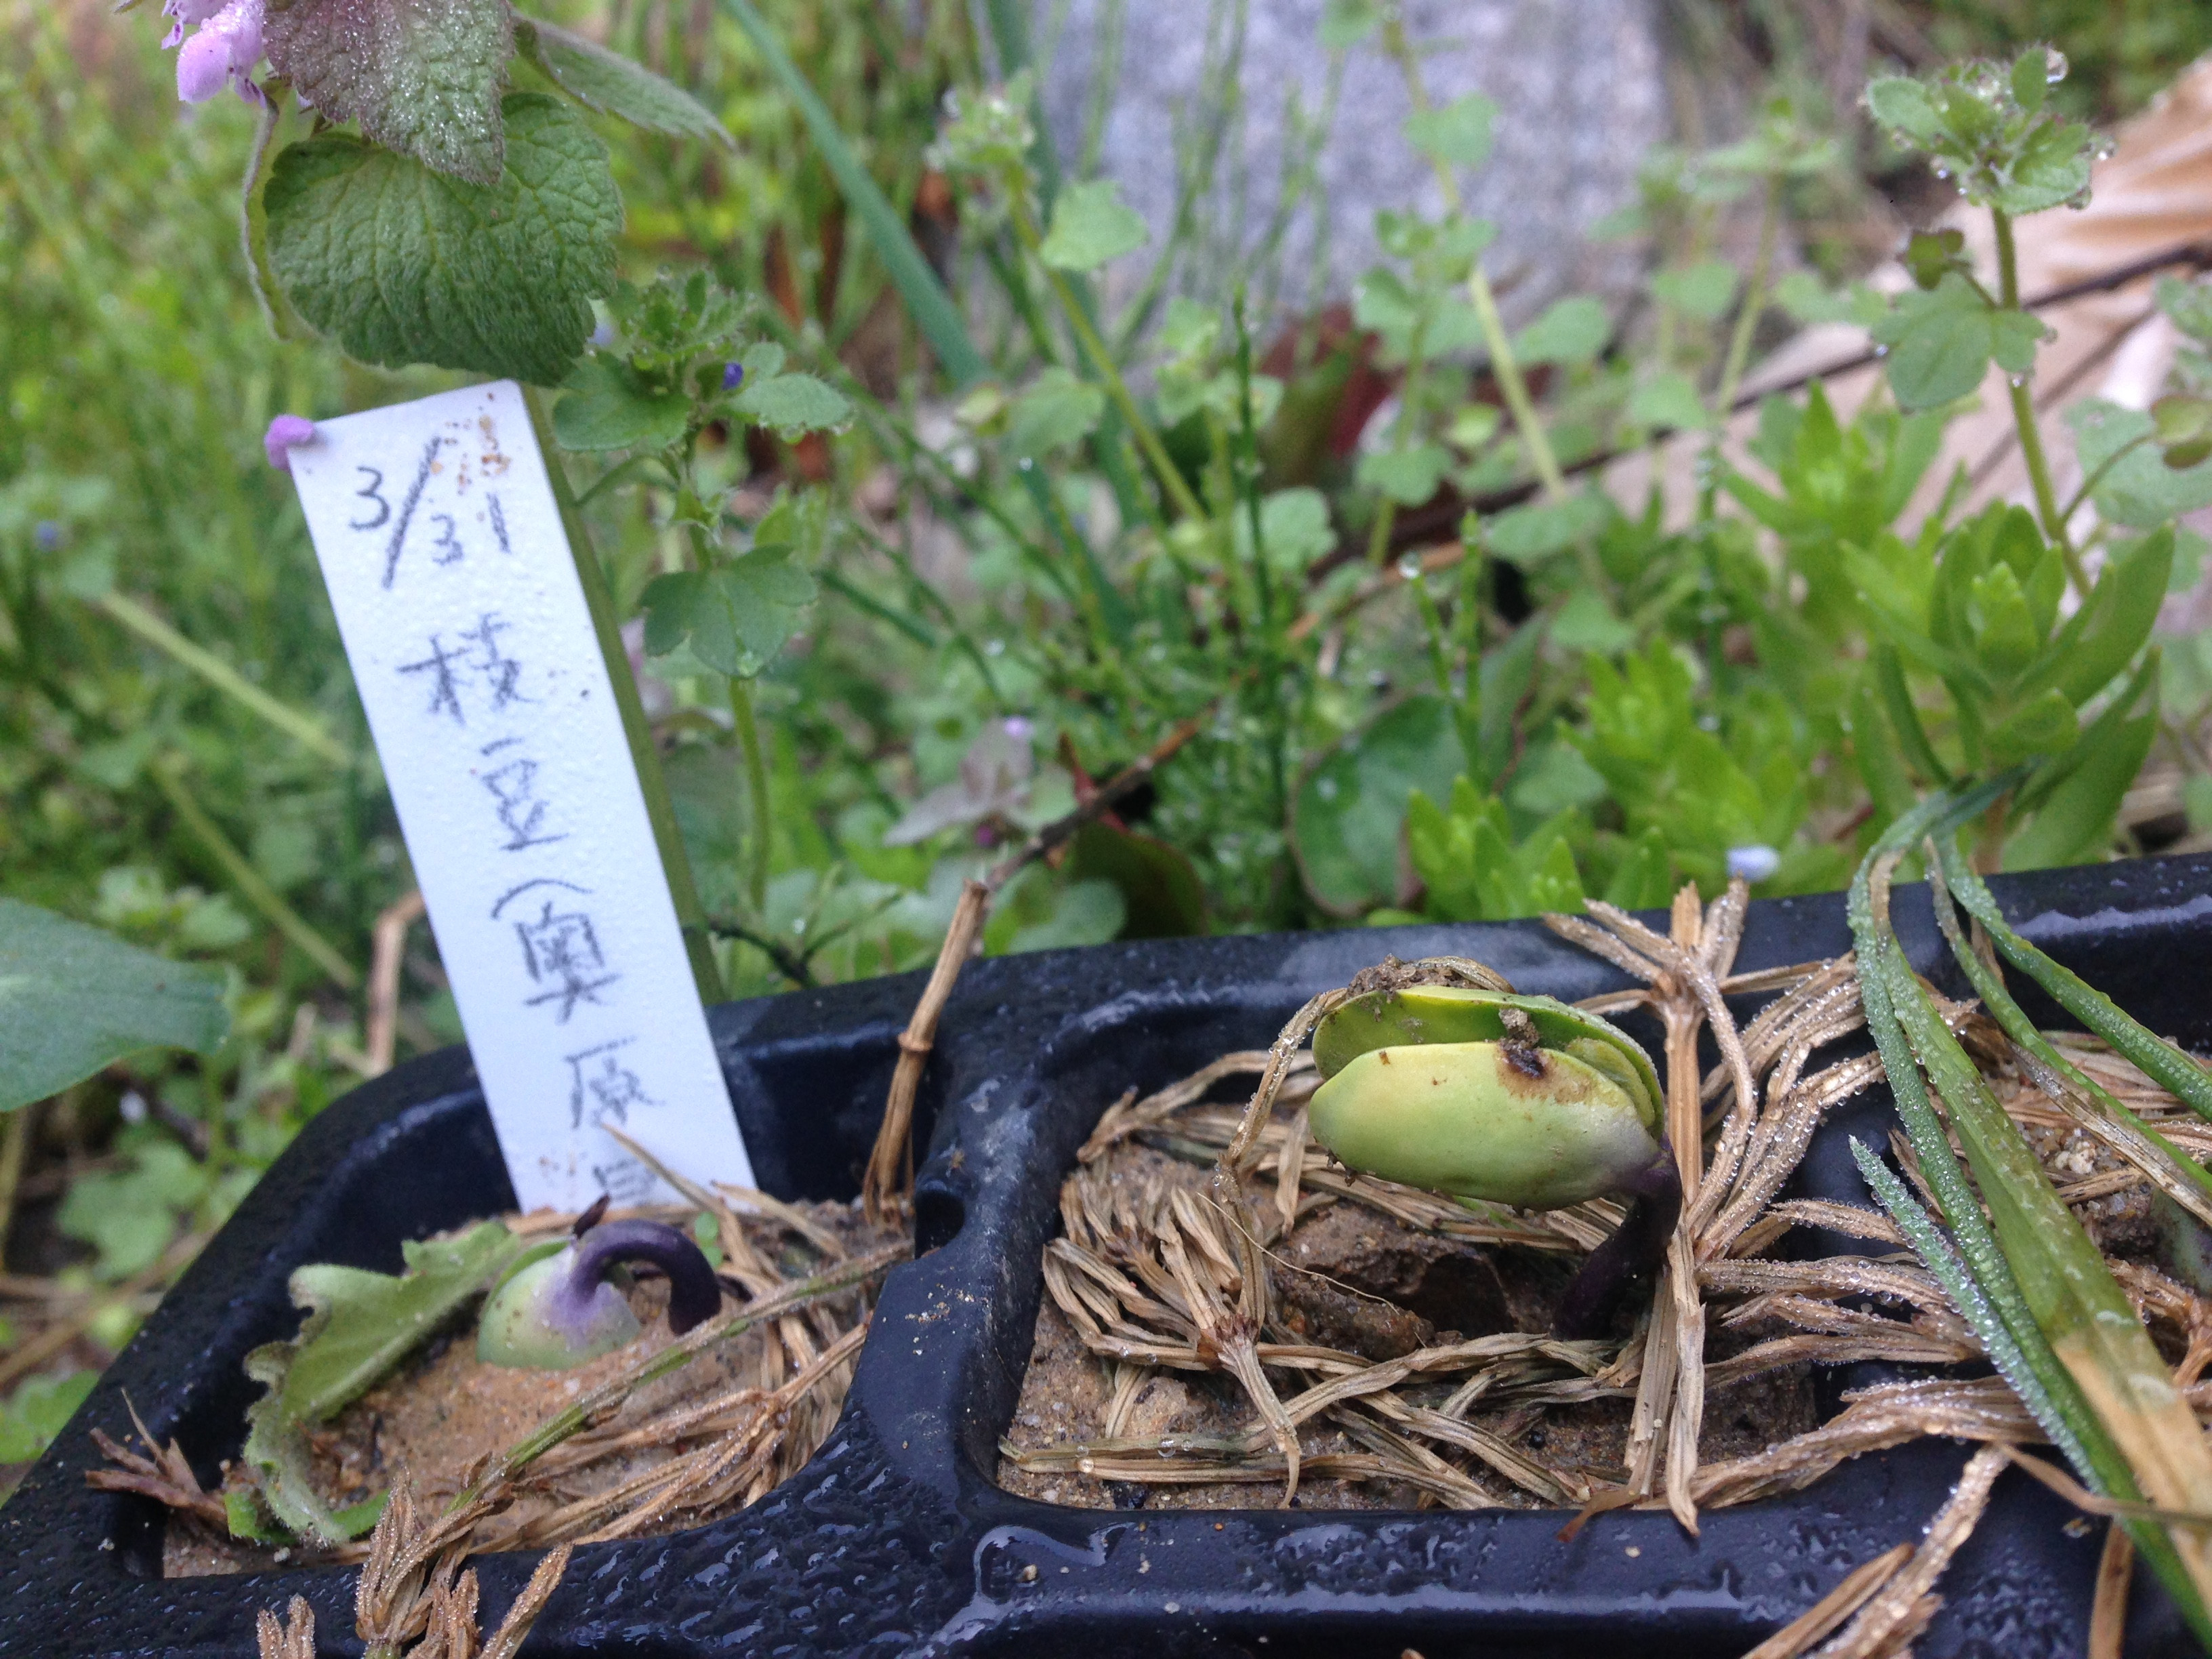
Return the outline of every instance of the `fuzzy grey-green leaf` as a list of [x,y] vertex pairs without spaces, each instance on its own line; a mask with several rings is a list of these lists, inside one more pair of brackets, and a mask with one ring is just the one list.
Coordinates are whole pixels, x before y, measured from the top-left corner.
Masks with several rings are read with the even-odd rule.
[[852,417],[851,407],[843,396],[817,377],[803,374],[773,374],[765,378],[751,379],[748,369],[749,381],[736,400],[737,410],[787,438],[839,427]]
[[335,134],[291,145],[276,161],[265,194],[271,267],[300,314],[362,361],[394,368],[421,362],[550,385],[564,378],[595,325],[589,301],[612,289],[621,206],[604,145],[577,115],[549,94],[514,94],[504,100],[508,162],[496,185],[480,186],[433,172],[416,161]]
[[500,86],[514,45],[511,15],[506,0],[292,0],[267,9],[262,33],[270,64],[319,114],[332,121],[358,121],[368,139],[443,173],[488,185],[499,180],[504,155]]
[[694,656],[714,671],[740,678],[757,675],[797,631],[817,591],[812,576],[797,562],[791,547],[761,547],[704,571],[673,573],[655,578],[645,589],[646,646],[650,655],[665,655],[688,641]]
[[591,108],[642,129],[672,136],[705,138],[734,149],[737,142],[719,118],[684,90],[629,58],[581,35],[543,20],[515,17],[515,43],[520,54],[569,95]]
[[566,382],[566,393],[554,409],[553,424],[556,439],[563,448],[575,452],[603,452],[632,448],[663,450],[683,441],[687,429],[691,402],[682,392],[655,392],[641,384],[637,376],[619,362],[595,356],[578,364]]

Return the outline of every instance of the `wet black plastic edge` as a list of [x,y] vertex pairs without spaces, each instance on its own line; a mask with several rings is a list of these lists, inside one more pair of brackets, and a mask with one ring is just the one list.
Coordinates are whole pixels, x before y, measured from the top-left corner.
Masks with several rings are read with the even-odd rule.
[[[1663,1651],[1741,1651],[1865,1557],[1917,1530],[1957,1468],[1957,1454],[1930,1446],[1860,1461],[1800,1498],[1710,1515],[1696,1543],[1660,1514],[1616,1515],[1561,1547],[1554,1516],[1253,1511],[1100,1514],[1014,1499],[988,1480],[1027,1352],[1057,1181],[1099,1104],[1127,1081],[1157,1082],[1218,1048],[1224,1022],[1261,1042],[1296,1002],[1376,957],[1446,950],[1481,956],[1536,988],[1576,996],[1618,982],[1616,975],[1525,924],[1149,944],[974,965],[949,1015],[927,1094],[947,1099],[917,1191],[926,1243],[944,1246],[892,1277],[843,1422],[809,1468],[745,1515],[676,1537],[586,1548],[542,1622],[534,1652],[1114,1651],[1140,1638],[1164,1651],[1217,1651],[1222,1643],[1352,1652],[1544,1650],[1603,1632]],[[304,1592],[322,1614],[325,1652],[351,1652],[350,1572],[325,1570],[161,1583],[122,1570],[144,1547],[144,1506],[85,1492],[88,1425],[122,1431],[126,1388],[158,1434],[187,1437],[235,1409],[220,1382],[245,1347],[289,1328],[281,1287],[293,1264],[363,1224],[347,1175],[449,1133],[478,1137],[472,1190],[454,1194],[460,1159],[416,1158],[404,1209],[434,1218],[392,1231],[389,1194],[378,1205],[392,1266],[398,1239],[507,1201],[483,1180],[489,1134],[465,1058],[451,1052],[407,1066],[349,1096],[308,1128],[134,1343],[0,1517],[0,1652],[236,1653],[250,1650],[252,1610]],[[773,1132],[762,1074],[827,1067],[848,1079],[836,1117],[842,1156],[881,1091],[915,976],[717,1008],[714,1022],[768,1186],[806,1194],[825,1169]],[[2212,859],[2106,866],[2000,882],[1999,896],[2031,934],[2136,1006],[2167,1009],[2176,951],[2212,939]],[[2009,1635],[2007,1651],[2067,1651],[2096,1541],[2066,1538],[2064,1510],[2008,1475],[1997,1510],[1953,1571],[1953,1601],[1922,1652]],[[1847,944],[1838,898],[1755,904],[1740,963],[1747,968],[1832,952]],[[1915,960],[1947,979],[1922,894],[1900,894],[1899,924]],[[488,1607],[502,1607],[531,1565],[526,1557],[482,1563]],[[1851,1127],[1881,1134],[1886,1102],[1847,1107],[1820,1150],[1836,1153]],[[2212,1043],[2212,1007],[2162,1023],[2187,1042]],[[1811,1185],[1853,1198],[1821,1158]]]

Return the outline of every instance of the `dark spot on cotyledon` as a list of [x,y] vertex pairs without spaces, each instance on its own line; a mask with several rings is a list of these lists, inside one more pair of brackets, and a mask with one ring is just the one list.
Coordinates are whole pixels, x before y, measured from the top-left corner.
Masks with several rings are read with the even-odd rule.
[[1511,1067],[1528,1078],[1541,1080],[1546,1075],[1546,1064],[1541,1049],[1517,1043],[1501,1044],[1504,1057]]

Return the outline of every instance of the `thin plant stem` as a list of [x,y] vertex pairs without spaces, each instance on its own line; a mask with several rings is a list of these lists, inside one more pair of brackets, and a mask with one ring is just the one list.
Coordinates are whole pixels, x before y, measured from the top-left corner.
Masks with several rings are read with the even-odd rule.
[[[1556,501],[1567,495],[1564,475],[1529,396],[1486,273],[1478,257],[1467,282],[1494,374],[1546,496]],[[1400,67],[1413,113],[1425,112],[1431,106],[1416,58],[1400,18],[1392,15],[1383,27],[1384,49]],[[1449,164],[1433,156],[1431,161],[1449,213],[1455,216],[1463,210],[1463,198]]]
[[681,839],[659,752],[652,736],[602,568],[574,502],[559,449],[554,441],[544,398],[536,387],[525,387],[525,398],[606,671],[698,992],[705,1002],[719,1001],[725,993],[689,858]]
[[[1408,360],[1399,392],[1399,410],[1392,429],[1392,455],[1406,453],[1418,433],[1419,401],[1426,369],[1426,319],[1425,316],[1417,321],[1409,342]],[[1379,565],[1387,558],[1399,507],[1395,497],[1385,492],[1382,495],[1367,546],[1368,562]]]
[[[1042,267],[1068,325],[1177,511],[1194,523],[1206,523],[1209,516],[1150,422],[1144,416],[1104,342],[1063,273],[1048,266]],[[1042,240],[1027,204],[1017,203],[1011,218],[1018,236],[1029,254],[1040,258]]]
[[[2039,516],[2046,536],[2058,548],[2076,594],[2086,599],[2091,587],[2079,555],[2067,535],[2065,514],[2060,512],[2028,386],[2025,377],[2008,377],[2008,391],[2023,459],[2033,489]],[[2002,209],[1991,208],[1999,265],[1999,304],[2004,309],[2021,310],[2017,252],[2011,216]]]
[[1468,278],[1468,291],[1490,357],[1492,368],[1545,495],[1554,501],[1565,500],[1568,494],[1565,477],[1536,411],[1512,349],[1485,270],[1478,262]]
[[2072,518],[2119,461],[2145,443],[2151,441],[2153,434],[2146,432],[2120,446],[2087,474],[2073,495],[2060,510],[2060,522],[2069,526]]
[[[1774,181],[1769,179],[1763,204],[1757,250],[1747,288],[1726,354],[1713,404],[1717,416],[1723,421],[1731,409],[1745,369],[1758,322],[1765,309],[1767,287],[1778,235],[1779,204]],[[1707,485],[1708,498],[1712,486]]]
[[334,983],[350,993],[362,984],[360,971],[289,905],[233,843],[183,784],[181,763],[166,757],[148,769],[179,816],[207,848],[236,890],[289,941],[313,961]]
[[324,760],[338,768],[349,769],[356,763],[354,755],[326,731],[319,720],[287,704],[257,686],[215,654],[191,641],[145,605],[112,589],[93,600],[106,614]]
[[745,767],[748,803],[751,821],[747,858],[747,889],[755,915],[763,915],[770,860],[772,823],[768,771],[749,680],[734,675],[729,679],[729,702]]

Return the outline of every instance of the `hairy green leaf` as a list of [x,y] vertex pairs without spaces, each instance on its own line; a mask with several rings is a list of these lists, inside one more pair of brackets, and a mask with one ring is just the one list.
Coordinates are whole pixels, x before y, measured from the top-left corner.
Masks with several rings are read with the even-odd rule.
[[1482,94],[1470,93],[1443,106],[1419,111],[1407,118],[1403,132],[1409,144],[1437,161],[1453,166],[1479,167],[1491,152],[1496,105]]
[[1943,131],[1943,120],[1926,88],[1918,82],[1904,76],[1882,76],[1869,82],[1865,94],[1867,106],[1877,122],[1918,146],[1923,146],[1938,137]]
[[852,418],[851,406],[841,393],[812,375],[793,372],[750,379],[735,400],[737,411],[772,429],[787,441],[813,431],[828,431],[842,426]]
[[2118,524],[2148,528],[2212,504],[2212,459],[2179,469],[2168,465],[2159,452],[2154,416],[2095,398],[2082,398],[2066,410],[2064,418],[2075,433],[2077,459],[2086,475],[2098,478],[2093,495],[2100,515]]
[[0,1111],[45,1098],[131,1052],[170,1046],[210,1054],[228,1035],[230,1019],[223,1004],[224,977],[219,969],[169,960],[124,943],[111,935],[15,900],[0,897]]
[[523,56],[562,90],[587,106],[642,129],[672,136],[707,138],[734,149],[737,142],[719,118],[685,91],[628,58],[554,23],[519,16],[514,19],[515,44]]
[[1050,226],[1038,252],[1044,264],[1060,270],[1089,272],[1143,246],[1150,236],[1144,218],[1121,201],[1117,184],[1109,179],[1070,185],[1060,192],[1054,205]]
[[595,355],[580,362],[565,381],[566,393],[554,407],[552,422],[556,438],[563,448],[575,452],[666,448],[683,441],[689,422],[691,401],[681,392],[653,392],[619,361]]
[[331,1264],[312,1264],[295,1270],[289,1282],[292,1298],[307,1314],[284,1370],[280,1395],[284,1412],[303,1425],[323,1423],[388,1373],[394,1364],[514,1265],[526,1247],[501,1222],[489,1219],[455,1237],[401,1244],[405,1270],[398,1276]]
[[410,157],[332,133],[289,146],[276,161],[265,194],[271,267],[299,313],[362,361],[396,368],[420,362],[551,385],[563,380],[595,325],[590,301],[611,290],[622,207],[603,144],[572,110],[547,94],[513,94],[504,100],[508,162],[496,185],[483,186],[443,176]]
[[1012,403],[1008,424],[1008,443],[1016,457],[1035,459],[1081,441],[1097,428],[1106,410],[1106,393],[1098,386],[1079,380],[1066,368],[1049,367]]
[[1435,799],[1445,798],[1466,763],[1451,708],[1436,696],[1418,696],[1397,703],[1322,761],[1297,787],[1291,816],[1292,839],[1308,888],[1320,903],[1334,914],[1350,915],[1380,902],[1393,902],[1403,883],[1400,842],[1411,797],[1418,790]]
[[1556,301],[1516,336],[1513,343],[1514,355],[1524,363],[1577,364],[1593,359],[1610,338],[1613,325],[1602,304],[1592,297],[1579,295]]
[[1887,371],[1899,404],[1908,410],[1930,408],[1969,395],[1979,386],[1992,358],[2008,373],[2026,374],[2034,367],[2035,348],[2047,332],[2039,320],[2021,312],[1992,308],[1963,275],[1947,275],[1933,291],[1911,291],[1898,296],[1895,310],[1872,328],[1873,339],[1887,349]]
[[358,121],[367,138],[437,171],[489,186],[500,180],[504,151],[500,84],[514,43],[507,0],[292,0],[266,9],[263,40],[273,70],[287,78],[317,113],[332,122]]
[[2212,343],[2212,283],[2162,276],[2154,289],[2157,305],[2181,331],[2200,343]]
[[710,670],[738,678],[757,676],[799,629],[805,611],[817,596],[817,584],[788,546],[759,547],[707,570],[664,574],[648,584],[644,593],[646,649],[652,655],[665,655],[688,643],[692,653]]
[[1436,443],[1425,443],[1362,456],[1356,468],[1356,481],[1403,506],[1418,506],[1431,499],[1451,461],[1449,453]]
[[1512,508],[1487,520],[1484,531],[1486,543],[1492,554],[1516,563],[1528,563],[1548,558],[1569,549],[1580,538],[1601,530],[1612,517],[1613,509],[1603,495],[1575,495],[1560,501],[1533,503]]
[[1631,418],[1655,427],[1680,429],[1709,429],[1717,424],[1690,375],[1678,369],[1657,373],[1638,386],[1627,404]]
[[1729,261],[1715,259],[1660,271],[1652,277],[1650,285],[1655,298],[1691,316],[1711,323],[1726,314],[1735,298],[1740,277],[1735,266]]

